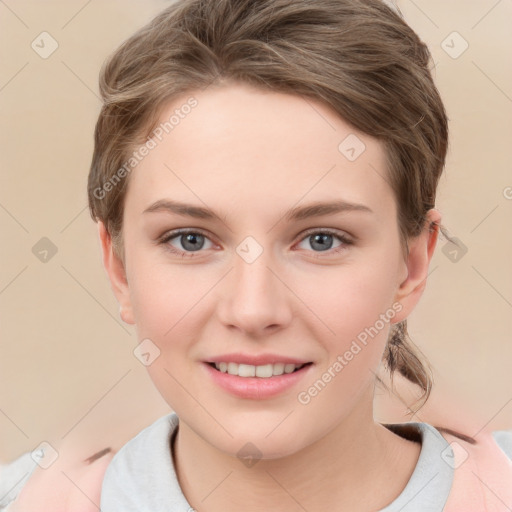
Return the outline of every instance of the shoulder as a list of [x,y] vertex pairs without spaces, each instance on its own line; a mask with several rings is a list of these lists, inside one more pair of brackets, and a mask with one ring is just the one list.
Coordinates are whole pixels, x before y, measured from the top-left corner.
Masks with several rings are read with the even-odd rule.
[[137,512],[143,509],[158,512],[165,510],[171,505],[183,508],[185,500],[181,492],[173,464],[170,439],[177,429],[179,424],[178,417],[174,412],[159,419],[143,430],[123,446],[114,456],[107,469],[102,483],[100,509],[110,512]]
[[179,423],[178,417],[174,412],[159,419],[141,432],[122,447],[115,455],[106,471],[101,490],[100,510],[107,512],[140,512],[140,510],[150,510],[154,512],[165,512],[169,510],[190,510],[191,508],[182,492],[173,463],[172,446],[171,439],[178,429]]
[[[9,476],[16,476],[16,471],[0,482],[0,487],[4,484],[9,484],[10,490],[7,495],[0,496],[0,509],[6,506],[8,510],[14,512],[18,511],[45,512],[49,510],[53,512],[93,512],[98,510],[96,504],[100,502],[100,496],[102,483],[106,469],[112,458],[114,452],[109,448],[102,450],[85,461],[77,458],[72,446],[68,451],[61,449],[56,460],[49,466],[36,467],[32,472],[28,466],[20,467],[25,473],[28,479],[25,483],[17,479],[18,483],[11,482]],[[33,461],[30,453],[22,457],[29,463]],[[8,469],[13,469],[11,464]]]
[[120,458],[127,455],[134,450],[136,450],[152,444],[154,441],[163,439],[172,433],[177,427],[179,423],[178,417],[175,412],[161,417],[145,428],[121,447],[114,458]]
[[512,461],[512,429],[510,430],[494,431],[493,434],[494,439],[500,448],[507,456]]
[[30,452],[3,468],[0,481],[0,489],[7,487],[0,495],[0,510],[7,506],[9,511],[54,512],[97,512],[102,496],[103,489],[106,479],[110,484],[109,488],[123,489],[122,477],[130,466],[140,470],[134,474],[138,477],[141,471],[146,471],[152,466],[161,462],[169,452],[161,448],[178,425],[178,419],[174,413],[160,418],[129,441],[115,455],[112,449],[108,448],[97,453],[85,461],[77,458],[76,447],[59,448],[59,454],[55,462],[45,469],[37,465]]
[[446,512],[461,510],[485,510],[491,512],[511,511],[512,502],[512,431],[501,431],[493,432],[484,430],[471,437],[450,430],[437,427],[449,444],[450,451],[445,454],[445,462],[453,467],[454,473],[452,488],[447,503]]
[[148,465],[153,463],[165,453],[162,448],[168,441],[171,435],[176,429],[178,425],[178,418],[175,413],[171,413],[158,419],[153,423],[144,429],[122,446],[114,456],[109,465],[106,472],[106,477],[110,476],[117,470],[123,467],[145,464]]
[[510,512],[512,508],[512,464],[510,448],[512,441],[512,432],[503,431],[492,433],[484,430],[473,436],[425,423],[410,422],[385,426],[406,439],[422,443],[421,452],[415,469],[405,489],[395,501],[381,512],[411,511],[446,512]]
[[435,427],[438,432],[448,441],[451,447],[458,446],[459,450],[458,456],[467,459],[471,456],[476,460],[484,460],[491,459],[495,461],[499,464],[504,464],[504,467],[512,467],[512,430],[493,431],[483,430],[472,436],[441,427]]

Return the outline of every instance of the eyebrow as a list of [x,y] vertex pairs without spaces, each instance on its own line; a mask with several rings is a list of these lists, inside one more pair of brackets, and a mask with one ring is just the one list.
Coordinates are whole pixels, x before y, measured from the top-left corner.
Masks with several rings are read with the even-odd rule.
[[[367,205],[339,200],[328,202],[315,202],[308,205],[293,208],[286,212],[283,216],[286,221],[297,221],[309,218],[335,214],[346,212],[359,211],[369,213],[375,213]],[[208,208],[193,205],[169,199],[161,199],[150,205],[143,213],[161,212],[165,212],[194,218],[211,220],[217,218],[219,218],[217,214]]]

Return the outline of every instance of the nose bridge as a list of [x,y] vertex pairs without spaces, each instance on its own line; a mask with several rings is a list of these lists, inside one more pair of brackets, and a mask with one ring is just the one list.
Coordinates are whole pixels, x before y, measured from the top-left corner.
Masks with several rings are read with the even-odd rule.
[[234,325],[245,331],[258,331],[270,326],[282,325],[290,319],[290,306],[287,299],[286,286],[275,276],[275,260],[272,256],[272,249],[264,247],[252,237],[247,237],[237,247],[233,259],[234,268],[228,281],[228,288],[222,302],[222,319],[224,323]]
[[252,261],[248,261],[238,253],[234,263],[234,293],[238,295],[242,294],[246,299],[261,300],[264,294],[269,300],[276,290],[274,285],[275,277],[271,271],[272,265],[272,258],[269,250],[265,250]]

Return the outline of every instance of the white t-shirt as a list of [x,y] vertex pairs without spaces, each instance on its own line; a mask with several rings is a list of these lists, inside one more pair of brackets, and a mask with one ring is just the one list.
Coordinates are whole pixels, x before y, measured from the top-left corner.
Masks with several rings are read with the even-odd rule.
[[[172,437],[177,431],[179,420],[175,412],[159,419],[140,433],[121,448],[116,454],[107,469],[103,483],[101,499],[101,512],[193,512],[194,510],[187,501],[178,482],[172,458]],[[416,434],[421,441],[422,446],[418,462],[408,483],[400,495],[389,505],[377,512],[441,512],[448,497],[453,479],[454,471],[448,462],[453,455],[451,447],[436,428],[426,423],[410,423],[383,425],[397,434],[406,437]],[[508,457],[512,460],[512,431],[493,432],[495,439]]]

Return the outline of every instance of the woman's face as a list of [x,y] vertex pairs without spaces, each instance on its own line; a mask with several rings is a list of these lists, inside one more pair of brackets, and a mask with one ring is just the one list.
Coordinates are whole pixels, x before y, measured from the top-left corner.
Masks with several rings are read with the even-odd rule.
[[[261,91],[245,85],[231,84],[194,93],[196,107],[181,108],[192,94],[183,95],[160,114],[163,123],[179,110],[172,126],[130,174],[123,223],[127,286],[119,281],[116,292],[126,322],[135,323],[139,341],[148,339],[143,346],[149,373],[160,393],[187,426],[205,441],[232,455],[250,441],[265,458],[284,456],[312,444],[356,414],[371,421],[373,387],[391,324],[406,318],[418,299],[408,278],[412,273],[401,253],[395,198],[387,181],[383,146],[375,139],[356,131],[322,103],[292,95]],[[212,362],[230,363],[227,371],[262,375],[248,377],[224,373],[211,366]],[[268,377],[288,369],[308,363],[296,372]],[[170,203],[190,206],[180,208],[173,211]],[[192,233],[178,235],[178,228]]]

